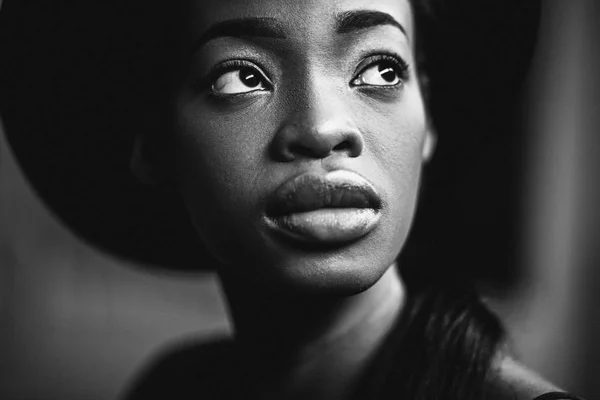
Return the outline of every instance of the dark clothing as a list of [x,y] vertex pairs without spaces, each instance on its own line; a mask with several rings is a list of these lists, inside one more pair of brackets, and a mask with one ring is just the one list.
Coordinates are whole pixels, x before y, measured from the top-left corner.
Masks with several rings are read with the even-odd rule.
[[584,400],[578,397],[577,397],[565,392],[550,392],[537,397],[532,400]]
[[[219,340],[208,344],[189,343],[169,352],[143,371],[121,400],[221,400],[238,399],[251,400],[253,396],[253,390],[242,375],[234,342],[227,340]],[[537,397],[531,400],[584,400],[580,398],[564,392],[550,392]]]
[[130,388],[123,400],[152,400],[156,399],[183,400],[203,400],[248,399],[247,392],[243,386],[244,379],[239,374],[239,368],[234,358],[233,343],[229,341],[216,341],[209,344],[185,344],[161,357],[144,370]]

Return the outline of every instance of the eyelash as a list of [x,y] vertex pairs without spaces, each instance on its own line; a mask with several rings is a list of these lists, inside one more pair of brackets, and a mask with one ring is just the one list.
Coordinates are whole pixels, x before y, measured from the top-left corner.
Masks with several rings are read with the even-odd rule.
[[387,61],[390,62],[396,66],[398,75],[401,82],[400,85],[389,85],[391,86],[378,85],[379,88],[391,88],[400,86],[409,79],[410,73],[410,65],[402,58],[392,53],[382,53],[380,52],[372,55],[367,55],[359,68],[359,72],[355,74],[350,82],[352,87],[357,87],[357,85],[353,85],[352,82],[359,78],[366,70],[374,65],[383,61]]
[[246,95],[249,93],[223,95],[215,92],[212,90],[212,86],[217,79],[223,74],[243,68],[249,68],[259,71],[265,85],[269,89],[273,89],[273,84],[267,77],[262,68],[254,62],[242,59],[235,59],[233,60],[228,60],[220,63],[212,68],[208,73],[205,79],[200,83],[203,90],[208,90],[210,95],[217,97],[232,97]]
[[[240,69],[245,67],[255,69],[260,73],[265,85],[271,91],[274,85],[267,77],[260,66],[251,61],[242,59],[235,59],[222,62],[211,69],[204,80],[201,83],[201,88],[208,91],[210,95],[219,98],[230,98],[239,96],[248,95],[248,93],[232,94],[225,95],[217,93],[212,90],[212,86],[216,79],[225,73]],[[397,55],[390,53],[383,53],[379,52],[365,57],[359,68],[359,72],[355,74],[349,84],[353,87],[359,87],[351,83],[355,80],[369,68],[378,63],[384,61],[389,61],[398,68],[397,72],[400,80],[400,84],[387,86],[383,85],[375,86],[384,89],[396,88],[408,80],[410,73],[410,65]]]

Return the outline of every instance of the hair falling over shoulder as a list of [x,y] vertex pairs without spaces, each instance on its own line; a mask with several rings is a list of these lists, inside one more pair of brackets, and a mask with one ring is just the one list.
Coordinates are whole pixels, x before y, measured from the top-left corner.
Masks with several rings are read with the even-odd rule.
[[[490,376],[492,365],[505,336],[504,328],[499,318],[483,304],[472,282],[446,277],[442,279],[408,262],[400,270],[408,292],[406,309],[397,329],[390,338],[373,364],[356,398],[431,400],[481,400],[485,395],[485,388]],[[442,0],[410,0],[415,16],[417,35],[416,49],[424,95],[428,98],[429,69],[427,51],[436,39],[435,27],[437,18],[442,9]]]
[[402,268],[402,273],[408,292],[408,302],[399,326],[382,349],[358,394],[362,397],[378,399],[451,400],[481,400],[484,396],[493,361],[503,341],[504,329],[499,319],[481,301],[473,285],[469,283],[436,279],[416,269]]

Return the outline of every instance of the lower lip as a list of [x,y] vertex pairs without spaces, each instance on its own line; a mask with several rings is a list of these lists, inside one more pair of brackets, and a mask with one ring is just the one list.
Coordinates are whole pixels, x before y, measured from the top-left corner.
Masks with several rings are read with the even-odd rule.
[[328,244],[338,244],[352,241],[361,238],[374,229],[382,215],[372,208],[325,208],[311,211],[291,214],[272,219],[268,218],[269,224],[273,228],[290,238],[306,242]]

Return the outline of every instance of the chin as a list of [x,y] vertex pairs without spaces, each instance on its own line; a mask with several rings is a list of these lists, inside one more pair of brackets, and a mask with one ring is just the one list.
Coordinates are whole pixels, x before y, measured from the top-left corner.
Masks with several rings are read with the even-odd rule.
[[301,270],[293,274],[288,274],[282,283],[291,290],[298,292],[325,296],[344,297],[356,295],[369,289],[377,283],[393,262],[393,259],[371,268],[365,268],[361,265],[354,265],[348,264],[340,265],[330,264],[318,269],[316,273],[307,273]]
[[[371,288],[395,262],[404,239],[394,241],[384,240],[376,234],[348,245],[333,247],[306,246],[274,240],[269,240],[261,245],[248,246],[243,252],[240,245],[236,246],[237,251],[230,250],[216,255],[221,261],[219,273],[271,290],[280,290],[287,293],[292,293],[329,296],[353,296]],[[231,246],[220,246],[222,250]],[[225,254],[234,255],[226,258]]]

